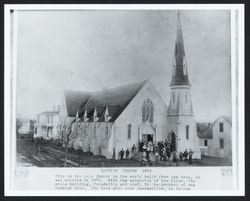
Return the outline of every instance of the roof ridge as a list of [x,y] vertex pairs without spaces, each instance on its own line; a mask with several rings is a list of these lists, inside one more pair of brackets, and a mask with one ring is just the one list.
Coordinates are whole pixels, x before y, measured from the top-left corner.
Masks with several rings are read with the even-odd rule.
[[115,87],[105,89],[97,91],[96,92],[96,93],[101,92],[102,92],[115,89],[126,87],[138,84],[142,83],[141,84],[145,83],[150,79],[145,79],[147,80],[139,81],[135,82],[123,85],[122,85]]
[[94,93],[90,91],[76,90],[70,90],[66,89],[68,90],[63,90],[64,94],[66,92],[77,92],[80,93],[78,92],[83,93]]

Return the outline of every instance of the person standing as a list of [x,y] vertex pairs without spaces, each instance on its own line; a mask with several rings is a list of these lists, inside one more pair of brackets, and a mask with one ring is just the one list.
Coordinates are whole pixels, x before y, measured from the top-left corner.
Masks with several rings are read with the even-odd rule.
[[129,159],[129,156],[130,152],[128,147],[126,150],[126,159]]
[[180,161],[182,161],[183,157],[183,153],[181,152],[180,151],[179,156]]
[[184,156],[186,162],[188,155],[188,153],[187,148],[184,152],[183,156]]
[[133,144],[132,149],[132,154],[135,154],[136,152],[136,148],[135,144]]
[[123,160],[124,155],[124,151],[122,147],[122,150],[120,152],[121,160]]
[[189,158],[189,164],[192,164],[192,158],[193,152],[190,148],[189,154],[188,152]]
[[177,162],[177,156],[176,152],[177,151],[173,152],[173,162]]

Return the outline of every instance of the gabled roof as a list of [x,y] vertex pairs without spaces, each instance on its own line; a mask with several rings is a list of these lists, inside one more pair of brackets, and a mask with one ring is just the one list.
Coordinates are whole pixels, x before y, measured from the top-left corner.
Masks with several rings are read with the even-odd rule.
[[231,126],[232,124],[232,118],[229,116],[221,115],[223,116],[219,116],[213,123],[214,124],[218,119],[222,117],[223,119],[224,117],[225,121],[227,121]]
[[[118,87],[104,90],[98,92],[92,93],[92,95],[86,103],[81,105],[79,109],[79,116],[81,117],[86,109],[89,110],[92,108],[103,108],[108,107],[109,115],[112,118],[108,121],[112,122],[115,121],[124,110],[130,102],[136,95],[144,85],[147,81],[146,79],[146,81],[138,82]],[[103,115],[99,116],[103,118]]]
[[73,117],[75,117],[78,109],[81,104],[85,104],[89,99],[91,97],[91,93],[89,92],[75,91],[69,90],[65,90],[64,93],[64,95],[66,103],[66,107],[68,116]]
[[197,125],[197,133],[198,137],[202,139],[206,138],[211,139],[212,137],[212,127],[211,123],[199,123],[195,124]]

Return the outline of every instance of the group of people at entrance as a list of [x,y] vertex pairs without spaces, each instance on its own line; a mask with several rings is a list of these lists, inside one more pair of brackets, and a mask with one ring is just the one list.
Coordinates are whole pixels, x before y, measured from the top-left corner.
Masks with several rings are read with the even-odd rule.
[[174,147],[172,147],[170,143],[166,140],[165,142],[161,141],[157,142],[148,141],[150,142],[143,141],[139,142],[139,151],[143,152],[142,158],[142,162],[146,163],[146,162],[150,163],[154,160],[157,164],[160,161],[168,161],[172,160],[174,162],[183,161],[189,161],[189,164],[192,164],[193,151],[190,149],[188,152],[187,148],[184,152],[180,152],[177,156],[177,153]]

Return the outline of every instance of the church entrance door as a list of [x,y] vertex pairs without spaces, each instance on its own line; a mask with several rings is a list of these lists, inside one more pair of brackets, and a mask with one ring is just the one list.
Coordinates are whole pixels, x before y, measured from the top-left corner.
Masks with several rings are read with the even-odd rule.
[[153,142],[153,135],[149,134],[142,134],[142,140],[145,142],[149,142],[149,141]]
[[176,136],[174,132],[171,133],[171,138],[170,151],[176,151]]

